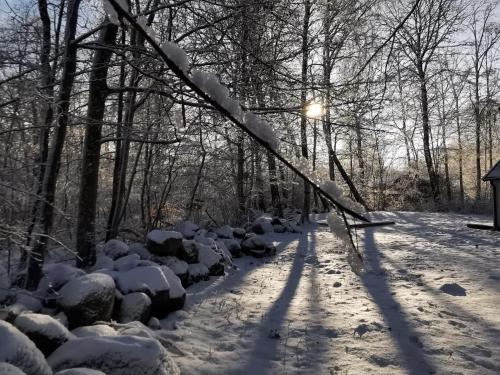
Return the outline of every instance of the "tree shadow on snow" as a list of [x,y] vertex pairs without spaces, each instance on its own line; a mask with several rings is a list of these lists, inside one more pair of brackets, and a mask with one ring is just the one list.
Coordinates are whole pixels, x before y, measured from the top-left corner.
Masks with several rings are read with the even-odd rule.
[[[257,332],[258,336],[253,346],[250,350],[241,368],[235,370],[233,374],[243,374],[245,375],[256,374],[260,375],[273,374],[276,368],[273,364],[283,364],[284,359],[281,355],[280,348],[283,344],[287,330],[288,321],[286,318],[292,301],[297,291],[306,263],[310,260],[311,250],[315,246],[314,241],[308,241],[308,238],[312,231],[305,228],[304,232],[300,235],[298,244],[286,283],[281,293],[267,312],[264,317]],[[273,337],[274,330],[279,333],[279,337],[277,336]]]
[[365,288],[379,308],[385,322],[390,329],[390,333],[399,350],[403,363],[400,365],[405,368],[410,375],[418,375],[434,373],[433,365],[423,352],[421,348],[422,344],[417,332],[411,327],[401,307],[392,294],[391,288],[382,267],[380,254],[374,239],[374,229],[369,228],[365,230],[364,242],[365,246],[365,260],[368,271],[360,278]]

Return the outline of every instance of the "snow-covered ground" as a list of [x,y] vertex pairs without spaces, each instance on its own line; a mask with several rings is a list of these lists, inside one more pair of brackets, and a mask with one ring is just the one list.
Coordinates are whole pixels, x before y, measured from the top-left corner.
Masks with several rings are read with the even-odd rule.
[[[188,305],[161,322],[177,348],[172,353],[183,374],[419,374],[500,374],[500,233],[467,229],[466,222],[488,222],[486,218],[451,214],[401,213],[372,213],[373,220],[392,220],[398,223],[392,226],[358,230],[358,241],[365,255],[367,271],[361,278],[351,272],[340,243],[324,226],[312,225],[301,234],[266,234],[266,239],[274,241],[278,249],[277,257],[258,260],[247,257],[235,260],[238,270],[231,270],[226,277],[197,284],[188,289]],[[454,282],[465,289],[465,296],[446,294],[440,287]],[[456,285],[450,288],[451,293],[459,294],[464,291]]]

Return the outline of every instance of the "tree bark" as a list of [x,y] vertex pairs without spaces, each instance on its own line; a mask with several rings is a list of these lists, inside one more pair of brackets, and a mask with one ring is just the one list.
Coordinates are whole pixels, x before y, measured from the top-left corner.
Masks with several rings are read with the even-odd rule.
[[94,265],[96,260],[95,243],[95,227],[99,171],[102,126],[105,110],[106,99],[108,94],[107,79],[109,64],[112,54],[110,47],[115,45],[118,27],[105,19],[106,26],[100,31],[97,43],[105,48],[98,49],[95,53],[90,74],[89,93],[87,109],[87,116],[81,169],[76,241],[77,261],[77,266],[83,268]]

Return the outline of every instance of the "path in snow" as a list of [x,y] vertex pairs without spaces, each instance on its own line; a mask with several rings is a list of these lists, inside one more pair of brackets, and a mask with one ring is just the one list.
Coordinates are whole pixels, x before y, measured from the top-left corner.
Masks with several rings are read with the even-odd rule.
[[[302,234],[275,234],[266,236],[278,246],[278,255],[273,259],[257,260],[246,257],[235,260],[239,270],[232,270],[226,277],[198,284],[188,289],[188,306],[162,322],[178,349],[176,360],[184,374],[367,374],[500,374],[500,316],[498,308],[500,297],[500,233],[472,230],[465,227],[466,222],[476,220],[463,215],[408,213],[379,213],[372,215],[378,220],[394,220],[398,225],[357,231],[359,244],[364,244],[367,271],[361,279],[350,271],[340,244],[325,227],[312,226]],[[466,296],[452,296],[438,289],[445,283],[457,283],[466,290]]]

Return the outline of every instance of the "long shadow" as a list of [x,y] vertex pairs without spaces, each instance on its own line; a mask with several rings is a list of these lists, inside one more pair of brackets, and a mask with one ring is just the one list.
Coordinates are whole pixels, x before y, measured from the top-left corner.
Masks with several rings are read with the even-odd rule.
[[391,292],[391,288],[382,270],[380,255],[376,245],[372,227],[365,230],[364,242],[365,248],[365,258],[369,271],[364,274],[361,278],[362,283],[377,305],[386,323],[390,328],[391,335],[398,347],[404,363],[402,364],[410,375],[418,375],[434,373],[434,369],[432,364],[424,354],[419,346],[421,342],[417,333],[409,324],[399,304],[394,298]]
[[187,307],[193,306],[210,296],[214,297],[219,295],[224,294],[236,289],[246,281],[245,276],[262,265],[269,262],[276,261],[289,244],[301,238],[302,234],[288,234],[286,235],[275,234],[263,236],[266,241],[278,241],[276,258],[268,258],[258,259],[247,256],[234,260],[235,266],[239,265],[238,269],[229,270],[228,274],[224,277],[211,277],[209,281],[203,281],[187,288],[188,300]]
[[309,228],[304,228],[304,231],[300,237],[299,241],[292,265],[289,272],[286,284],[280,295],[275,301],[272,306],[266,313],[263,319],[255,342],[252,348],[246,357],[246,362],[242,364],[242,367],[231,372],[234,374],[255,374],[262,375],[271,374],[273,370],[270,361],[279,361],[278,353],[280,342],[278,339],[269,337],[270,330],[278,330],[282,335],[285,330],[286,318],[291,303],[296,293],[304,268],[307,256],[310,250],[310,245],[307,240],[310,232]]

